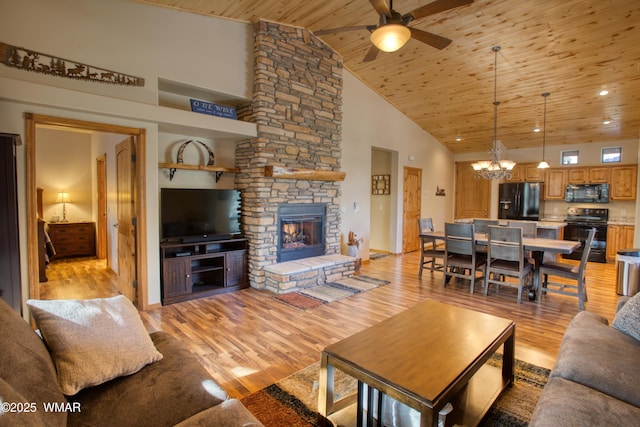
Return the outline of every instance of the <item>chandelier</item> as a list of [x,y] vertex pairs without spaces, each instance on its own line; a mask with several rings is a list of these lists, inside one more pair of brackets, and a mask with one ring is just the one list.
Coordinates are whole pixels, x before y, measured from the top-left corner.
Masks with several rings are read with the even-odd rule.
[[498,107],[500,103],[497,99],[497,57],[501,47],[495,46],[491,48],[495,55],[494,64],[494,120],[493,143],[492,149],[488,151],[490,158],[486,161],[479,161],[471,164],[476,173],[476,178],[493,179],[512,179],[511,170],[515,167],[515,162],[508,160],[499,160],[500,150],[498,145],[497,132],[497,119]]

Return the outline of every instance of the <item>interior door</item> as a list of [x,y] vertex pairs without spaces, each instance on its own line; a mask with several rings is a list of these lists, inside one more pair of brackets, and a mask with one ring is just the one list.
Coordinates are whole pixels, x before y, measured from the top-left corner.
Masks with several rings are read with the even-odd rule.
[[135,165],[134,157],[135,149],[133,136],[116,145],[116,172],[117,194],[117,214],[118,274],[118,290],[137,305],[137,295],[135,287],[136,275],[136,234],[134,213],[135,209],[135,185],[134,187]]
[[107,258],[107,235],[106,227],[107,219],[107,192],[106,159],[106,155],[104,154],[96,159],[97,188],[98,192],[97,209],[97,257],[100,259],[107,259],[107,263],[109,264],[109,258]]
[[422,170],[417,168],[404,167],[403,202],[403,252],[410,252],[418,250],[420,246],[418,220],[421,215],[421,180]]
[[484,179],[476,179],[475,172],[471,166],[471,162],[456,162],[456,169],[455,198],[455,218],[489,218],[489,209],[491,189],[490,180]]

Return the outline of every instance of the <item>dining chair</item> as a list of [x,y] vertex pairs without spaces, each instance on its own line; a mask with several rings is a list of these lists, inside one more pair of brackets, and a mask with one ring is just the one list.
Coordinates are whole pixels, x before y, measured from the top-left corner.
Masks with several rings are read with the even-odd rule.
[[[541,298],[541,294],[549,292],[578,297],[580,310],[584,310],[584,303],[588,300],[587,296],[586,281],[586,268],[592,242],[596,233],[596,229],[592,228],[588,233],[584,246],[582,256],[578,265],[558,262],[543,262],[540,266],[539,274],[542,279],[542,287],[539,291],[538,298]],[[566,280],[563,282],[553,282],[549,281],[549,276],[557,276]],[[566,283],[568,280],[576,283]]]
[[[475,232],[486,235],[488,232],[488,226],[499,226],[499,220],[477,219],[473,219],[473,223],[475,227]],[[487,246],[479,245],[477,249],[480,253],[487,254]]]
[[507,227],[517,227],[522,228],[523,233],[523,237],[528,238],[537,238],[537,221],[527,221],[511,220],[507,222]]
[[474,218],[473,223],[475,227],[475,231],[476,233],[487,234],[489,229],[488,227],[491,226],[498,226],[499,224],[499,220],[479,219],[475,219]]
[[[507,224],[508,227],[517,227],[522,228],[524,238],[537,238],[537,221],[520,221],[510,220]],[[531,251],[525,251],[525,257],[533,263],[533,256]]]
[[[487,270],[486,268],[484,291],[487,296],[490,284],[495,284],[497,289],[501,286],[515,287],[518,291],[517,298],[517,303],[521,305],[522,299],[522,292],[525,284],[532,285],[533,281],[533,265],[526,260],[524,256],[523,237],[523,229],[519,227],[508,227],[490,226],[488,236]],[[507,281],[505,277],[513,277],[517,279],[517,283]]]
[[443,286],[446,287],[447,282],[452,277],[461,278],[470,280],[470,293],[473,294],[475,281],[483,277],[476,278],[476,271],[486,271],[486,254],[476,252],[475,233],[475,228],[473,224],[453,223],[445,223],[445,246]]
[[[435,238],[426,237],[420,236],[420,247],[421,255],[419,273],[419,277],[422,277],[423,270],[426,265],[429,265],[430,271],[441,270],[443,267],[443,263],[437,263],[436,260],[444,260],[444,249],[439,247]],[[434,231],[432,218],[420,218],[418,222],[420,234],[422,235],[422,232]]]

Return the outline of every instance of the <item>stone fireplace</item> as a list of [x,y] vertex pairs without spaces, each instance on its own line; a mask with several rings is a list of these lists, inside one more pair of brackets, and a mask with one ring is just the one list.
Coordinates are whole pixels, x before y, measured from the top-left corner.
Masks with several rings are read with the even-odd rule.
[[324,215],[325,208],[324,204],[298,204],[289,203],[279,205],[278,210],[278,227],[279,231],[277,261],[282,262],[316,256],[325,255],[325,236],[324,232],[325,214]]
[[[296,227],[307,236],[321,230],[322,235],[313,238],[313,244],[308,245],[328,256],[340,254],[340,182],[317,177],[297,178],[267,176],[266,167],[293,168],[316,171],[339,172],[341,167],[342,93],[342,59],[337,53],[305,29],[263,21],[255,24],[254,65],[254,88],[252,100],[249,104],[237,108],[238,119],[251,121],[257,124],[257,137],[236,144],[236,186],[243,194],[243,233],[249,239],[248,252],[249,281],[252,288],[267,289],[265,268],[283,262],[280,246],[288,242],[297,245],[304,243],[294,237]],[[281,228],[279,211],[281,206],[302,206],[322,205],[324,212],[324,225],[311,230],[311,223],[289,222],[286,234]]]

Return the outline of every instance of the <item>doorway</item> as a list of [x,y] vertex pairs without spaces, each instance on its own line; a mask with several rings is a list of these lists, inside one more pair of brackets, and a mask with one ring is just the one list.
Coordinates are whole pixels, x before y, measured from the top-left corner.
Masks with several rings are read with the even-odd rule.
[[[91,131],[123,135],[123,139],[129,136],[135,140],[135,150],[132,155],[139,159],[144,159],[146,150],[146,136],[145,129],[128,127],[48,116],[38,115],[27,113],[25,117],[26,192],[28,260],[37,260],[39,249],[37,232],[36,167],[36,127],[41,126],[54,126],[63,129],[82,129]],[[137,219],[135,234],[135,251],[137,255],[134,265],[138,279],[137,296],[138,308],[144,310],[148,304],[147,256],[147,247],[145,239],[137,238],[146,235],[146,200],[145,196],[146,178],[146,171],[144,162],[139,162],[134,179],[133,186],[137,197],[134,214]],[[37,262],[28,262],[29,298],[39,299],[39,275]]]
[[391,253],[397,253],[397,202],[397,181],[396,183],[398,153],[394,151],[372,147],[371,152],[370,228],[369,257],[371,259]]

